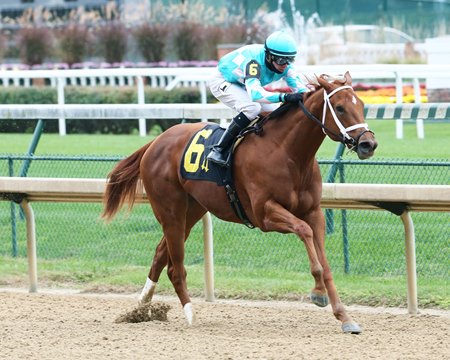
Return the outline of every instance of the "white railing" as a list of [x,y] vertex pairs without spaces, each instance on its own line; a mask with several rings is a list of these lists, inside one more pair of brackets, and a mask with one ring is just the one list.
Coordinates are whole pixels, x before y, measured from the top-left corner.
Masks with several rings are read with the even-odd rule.
[[[39,81],[45,80],[52,86],[57,88],[57,102],[60,106],[65,104],[65,87],[69,85],[92,86],[110,85],[115,86],[136,86],[138,102],[141,105],[145,103],[144,90],[145,86],[163,88],[170,90],[178,86],[191,86],[198,87],[201,95],[201,103],[206,103],[207,95],[206,84],[214,68],[194,67],[189,68],[130,68],[96,69],[50,70],[0,70],[0,82],[5,86],[32,86]],[[337,75],[349,70],[355,82],[380,82],[395,83],[396,89],[396,102],[401,104],[403,97],[403,84],[412,84],[414,88],[415,102],[420,103],[420,86],[424,81],[445,80],[450,81],[450,65],[420,65],[366,64],[364,65],[315,65],[303,66],[299,69],[304,75],[323,74]],[[141,136],[146,136],[145,118],[139,118],[139,132]],[[66,127],[65,118],[59,118],[59,134],[66,135]],[[397,123],[397,138],[403,138],[402,123],[401,121]]]
[[[182,119],[197,119],[202,121],[211,120],[219,120],[223,126],[235,115],[233,110],[222,104],[216,103],[214,104],[96,104],[89,105],[85,104],[31,105],[14,104],[0,105],[0,119],[38,119],[80,119],[88,121],[94,119],[139,119],[139,131],[142,136],[147,135],[145,119],[178,119],[181,123]],[[378,119],[397,119],[397,123],[406,120],[415,120],[419,137],[424,137],[424,127],[423,120],[450,120],[450,103],[416,103],[414,104],[365,104],[365,119],[369,120]]]

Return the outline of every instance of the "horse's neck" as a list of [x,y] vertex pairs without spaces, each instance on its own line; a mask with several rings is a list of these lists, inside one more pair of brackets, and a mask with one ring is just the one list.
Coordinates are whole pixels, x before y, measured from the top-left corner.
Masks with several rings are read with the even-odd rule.
[[275,124],[276,130],[275,130],[277,139],[279,143],[289,155],[290,158],[297,163],[307,164],[314,160],[317,152],[321,145],[325,137],[325,135],[317,124],[306,116],[302,111],[289,111],[282,120],[282,122]]

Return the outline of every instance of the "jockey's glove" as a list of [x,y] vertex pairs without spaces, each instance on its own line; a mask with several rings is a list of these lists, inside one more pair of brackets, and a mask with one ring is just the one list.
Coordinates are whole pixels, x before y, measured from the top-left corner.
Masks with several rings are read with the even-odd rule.
[[303,102],[303,93],[287,93],[282,96],[283,102],[290,103],[296,103]]

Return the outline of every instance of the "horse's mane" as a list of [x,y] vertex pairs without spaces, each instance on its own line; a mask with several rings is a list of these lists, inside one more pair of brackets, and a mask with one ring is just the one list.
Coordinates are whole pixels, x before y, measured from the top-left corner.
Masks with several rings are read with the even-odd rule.
[[[318,80],[318,76],[314,74],[306,74],[304,76],[307,82],[306,85],[311,91],[304,93],[304,101],[322,88]],[[280,107],[276,109],[272,112],[268,114],[264,114],[268,119],[272,119],[280,117],[288,111],[293,107],[298,105],[291,103],[283,103]],[[342,75],[332,76],[325,74],[323,74],[319,77],[331,83],[336,83],[345,84],[345,77]]]
[[[304,93],[303,101],[307,99],[322,88],[322,86],[317,79],[318,77],[316,74],[305,74],[303,75],[306,80],[306,86],[310,91]],[[297,104],[288,103],[284,103],[278,108],[268,114],[263,114],[271,119],[281,116],[294,106]],[[337,83],[345,84],[345,79],[344,75],[339,75],[333,76],[325,74],[321,74],[320,78],[332,83],[332,82]]]

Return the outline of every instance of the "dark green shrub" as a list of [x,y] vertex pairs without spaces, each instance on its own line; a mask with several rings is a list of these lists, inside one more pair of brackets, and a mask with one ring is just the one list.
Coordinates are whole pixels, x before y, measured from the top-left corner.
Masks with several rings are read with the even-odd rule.
[[55,88],[49,87],[31,87],[27,88],[19,87],[10,87],[6,88],[3,88],[0,94],[0,104],[55,104],[57,101],[57,93]]
[[204,41],[203,56],[205,60],[210,60],[217,59],[217,45],[221,43],[224,36],[224,30],[220,27],[212,25],[207,25],[204,29]]
[[20,50],[20,58],[23,63],[29,65],[42,64],[47,57],[51,56],[53,49],[53,38],[52,34],[48,28],[40,27],[30,27],[28,28],[24,28],[18,31],[17,38],[17,43]]
[[67,27],[59,31],[57,35],[58,43],[58,47],[60,54],[61,60],[71,66],[75,63],[79,63],[83,61],[88,49],[89,43],[89,34],[88,29],[84,26],[76,24],[72,24]]
[[159,24],[151,24],[148,23],[138,26],[133,33],[135,39],[139,50],[142,55],[147,62],[158,62],[164,60],[165,56],[165,47],[168,37],[169,32],[169,28],[167,25]]
[[8,50],[7,38],[2,34],[0,34],[0,60],[2,60],[6,54],[7,54]]
[[242,23],[234,23],[225,28],[223,33],[224,33],[223,41],[226,43],[235,43],[239,44],[244,43],[264,43],[265,39],[271,32],[264,28],[259,24],[251,23],[248,31],[246,24]]
[[124,60],[127,50],[128,34],[126,29],[124,25],[120,23],[116,22],[110,22],[98,28],[96,32],[97,40],[96,42],[99,49],[106,62],[110,63],[121,62]]
[[179,60],[201,60],[202,55],[203,43],[203,26],[197,23],[189,21],[185,21],[178,24],[174,32],[173,37],[173,43],[176,54]]

